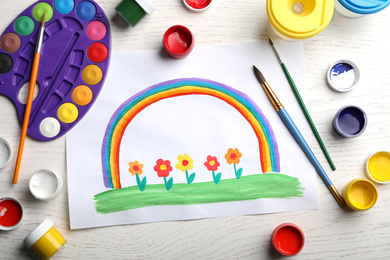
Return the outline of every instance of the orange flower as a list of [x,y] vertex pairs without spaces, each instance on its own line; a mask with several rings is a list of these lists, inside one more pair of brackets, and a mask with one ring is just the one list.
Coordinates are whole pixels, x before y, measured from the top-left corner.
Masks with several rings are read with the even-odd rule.
[[237,148],[233,150],[232,148],[229,148],[227,154],[225,154],[225,159],[226,159],[228,164],[233,164],[231,163],[238,164],[240,161],[240,157],[241,159],[242,155]]
[[139,162],[137,161],[133,161],[135,162],[130,162],[129,165],[130,167],[128,171],[132,174],[133,177],[136,174],[141,175],[143,172],[142,167],[143,169],[143,164],[139,164]]

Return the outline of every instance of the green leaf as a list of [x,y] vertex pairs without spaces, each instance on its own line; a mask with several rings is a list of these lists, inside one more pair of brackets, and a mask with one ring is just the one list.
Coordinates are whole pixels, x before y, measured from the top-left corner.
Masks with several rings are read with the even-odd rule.
[[237,170],[236,175],[237,180],[240,179],[241,176],[243,171],[243,168],[241,168]]
[[221,177],[221,173],[218,173],[215,177],[214,181],[216,185],[217,184],[220,182]]
[[138,184],[140,191],[144,191],[146,186],[147,180],[145,176],[139,184]]
[[171,178],[167,181],[166,186],[167,191],[168,191],[172,188],[173,184],[173,178]]
[[187,180],[188,185],[189,184],[193,182],[195,177],[195,172],[191,174]]

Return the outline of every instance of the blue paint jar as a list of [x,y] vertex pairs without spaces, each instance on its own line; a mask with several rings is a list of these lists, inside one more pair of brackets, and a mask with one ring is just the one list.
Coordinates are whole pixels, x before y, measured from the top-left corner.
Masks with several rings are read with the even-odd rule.
[[359,107],[355,106],[346,106],[339,109],[335,115],[333,121],[333,126],[336,132],[343,137],[351,138],[356,137],[360,135],[365,131],[367,124],[367,116],[365,112]]
[[335,0],[335,9],[343,15],[348,17],[355,18],[379,12],[385,8],[390,4],[390,0],[379,0],[375,1],[359,0]]

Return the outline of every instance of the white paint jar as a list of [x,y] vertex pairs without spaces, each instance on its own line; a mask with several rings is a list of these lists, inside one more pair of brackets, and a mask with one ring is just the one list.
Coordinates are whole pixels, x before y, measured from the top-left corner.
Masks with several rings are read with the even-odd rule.
[[29,180],[29,189],[31,193],[36,199],[43,200],[49,200],[54,198],[58,196],[62,190],[63,185],[62,178],[58,175],[52,171],[47,169],[39,169],[32,174]]

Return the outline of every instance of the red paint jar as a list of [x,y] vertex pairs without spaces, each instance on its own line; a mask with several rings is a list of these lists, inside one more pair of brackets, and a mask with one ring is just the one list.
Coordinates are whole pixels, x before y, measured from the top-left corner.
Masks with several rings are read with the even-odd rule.
[[292,223],[283,223],[275,228],[272,234],[272,238],[271,239],[273,247],[281,254],[285,256],[292,256],[297,254],[301,251],[303,247],[305,242],[305,238],[302,230],[296,225]]
[[190,10],[194,12],[201,12],[205,10],[211,5],[212,1],[213,0],[183,0],[184,3],[186,7]]
[[163,39],[163,45],[166,52],[172,57],[176,59],[181,59],[187,57],[193,49],[195,43],[193,34],[187,27],[180,25],[176,25],[169,28],[165,33]]
[[0,230],[8,231],[14,229],[19,226],[22,221],[23,217],[23,208],[20,202],[17,200],[13,198],[9,197],[5,197],[0,199]]

